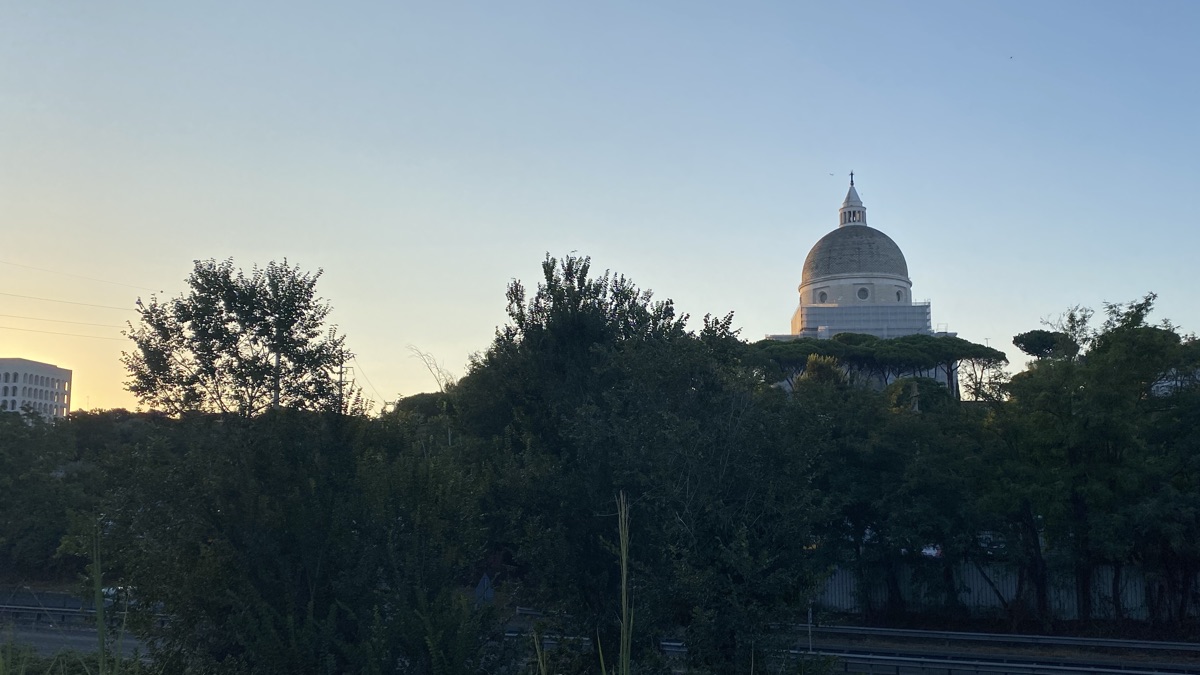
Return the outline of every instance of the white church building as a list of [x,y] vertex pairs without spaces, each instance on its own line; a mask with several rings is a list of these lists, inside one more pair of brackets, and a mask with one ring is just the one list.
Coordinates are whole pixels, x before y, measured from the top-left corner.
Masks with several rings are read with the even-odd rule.
[[799,290],[799,305],[792,318],[790,334],[769,336],[774,339],[830,338],[839,333],[869,334],[881,338],[892,338],[915,334],[933,334],[930,303],[912,301],[912,283],[905,258],[900,248],[888,235],[868,225],[866,209],[859,196],[851,173],[849,190],[839,212],[838,227],[818,240],[805,258]]
[[[817,240],[805,259],[799,288],[799,304],[792,318],[790,334],[766,336],[773,340],[827,339],[842,333],[864,334],[887,339],[919,334],[952,338],[955,333],[933,331],[930,302],[913,302],[911,281],[906,260],[899,246],[886,234],[867,225],[867,211],[854,185],[854,176],[851,172],[849,190],[839,212],[838,227]],[[910,375],[934,378],[958,396],[958,370],[956,366],[948,373],[938,369],[916,372]],[[880,385],[890,384],[886,379]]]

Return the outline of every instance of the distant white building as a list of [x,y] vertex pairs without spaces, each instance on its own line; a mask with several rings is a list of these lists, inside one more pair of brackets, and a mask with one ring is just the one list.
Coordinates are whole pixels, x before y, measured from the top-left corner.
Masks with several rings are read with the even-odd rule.
[[[864,334],[887,339],[919,334],[944,337],[957,335],[949,332],[935,332],[932,327],[930,302],[913,302],[906,259],[897,244],[886,234],[867,225],[866,209],[856,190],[851,172],[849,190],[839,212],[839,226],[819,239],[805,257],[799,289],[799,305],[793,315],[790,334],[768,335],[768,339],[791,340],[805,338],[828,339],[842,333]],[[954,392],[958,392],[958,375],[956,366],[948,376],[937,369],[912,374],[936,379]]]
[[889,236],[867,225],[866,210],[854,186],[853,173],[848,193],[840,210],[838,227],[818,240],[805,258],[799,290],[799,305],[792,319],[791,337],[828,338],[840,333],[868,334],[881,338],[892,338],[915,334],[932,334],[930,303],[913,303],[906,259],[901,250]]
[[72,371],[49,364],[18,358],[0,358],[0,411],[20,411],[26,406],[46,417],[63,417],[69,412],[72,387]]

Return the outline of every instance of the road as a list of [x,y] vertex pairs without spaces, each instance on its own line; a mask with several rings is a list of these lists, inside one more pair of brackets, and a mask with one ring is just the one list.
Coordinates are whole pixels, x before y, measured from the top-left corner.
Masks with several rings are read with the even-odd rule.
[[[75,628],[66,629],[46,626],[28,627],[0,626],[0,641],[6,642],[10,640],[18,644],[31,645],[41,656],[52,656],[64,651],[73,651],[91,654],[97,650],[97,632],[91,629]],[[145,651],[145,647],[132,638],[127,636],[123,639],[121,651],[124,656],[132,656],[135,650]]]

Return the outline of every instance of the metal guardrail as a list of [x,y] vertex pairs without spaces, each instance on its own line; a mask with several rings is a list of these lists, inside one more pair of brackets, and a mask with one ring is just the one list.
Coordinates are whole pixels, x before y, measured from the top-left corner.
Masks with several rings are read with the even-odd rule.
[[971,659],[959,657],[905,656],[824,650],[812,652],[791,649],[791,653],[795,658],[832,657],[837,659],[838,671],[849,673],[866,673],[878,675],[906,675],[914,673],[933,673],[948,675],[1077,675],[1089,674],[1110,675],[1153,675],[1176,674],[1181,675],[1197,673],[1195,669],[1152,666],[1146,668],[1128,667],[1113,667],[1091,664],[1056,663],[1007,659]]
[[[63,607],[20,605],[0,605],[0,625],[7,623],[26,625],[48,624],[61,627],[65,626],[90,628],[94,626],[96,611],[90,607]],[[125,610],[106,609],[106,616],[120,616],[125,614]],[[165,615],[158,615],[158,621],[161,626],[166,620]]]
[[[951,631],[932,631],[905,629],[872,628],[852,626],[815,626],[811,627],[814,634],[858,635],[872,637],[904,637],[917,639],[971,642],[982,642],[1045,646],[1074,647],[1092,647],[1116,649],[1192,652],[1200,653],[1200,644],[1188,642],[1143,641],[1097,638],[1083,638],[1021,634],[976,633]],[[799,624],[794,627],[804,631],[809,628],[809,624]]]
[[[836,657],[842,660],[846,672],[891,673],[911,672],[918,667],[921,672],[962,673],[1004,673],[1012,675],[1059,675],[1088,672],[1110,675],[1143,675],[1147,673],[1200,673],[1200,665],[1195,668],[1157,666],[1154,670],[1130,668],[1109,668],[1095,665],[1077,666],[1040,663],[1012,658],[991,660],[954,657],[906,656],[848,651],[817,650],[812,652],[796,649],[788,651],[795,657],[818,655]],[[1200,653],[1200,643],[1129,640],[1075,637],[879,628],[852,626],[793,624],[792,629],[802,631],[812,630],[813,635],[844,635],[985,643],[1051,647],[1082,647],[1169,652]],[[96,613],[93,608],[18,604],[0,604],[0,622],[49,624],[84,627],[93,622]],[[591,639],[550,634],[542,636],[544,646],[551,648],[564,641],[585,650],[591,649]],[[659,646],[664,655],[679,657],[686,654],[687,648],[681,640],[662,639]],[[541,613],[521,607],[525,616],[538,617]],[[869,670],[850,670],[854,663],[866,666]],[[508,630],[508,638],[516,637],[524,631]]]
[[[811,651],[795,649],[787,651],[793,658],[836,657],[840,672],[879,675],[907,675],[913,673],[935,673],[946,675],[1075,675],[1087,673],[1102,675],[1135,675],[1200,673],[1200,668],[1150,666],[1146,668],[1126,667],[1110,667],[1094,664],[1049,663],[1011,657],[990,659],[917,655],[907,656],[856,651],[819,650]],[[1045,646],[1077,646],[1200,652],[1200,644],[1177,642],[1154,642],[1083,638],[871,628],[848,626],[812,626],[814,634],[846,634],[879,637],[896,637],[1019,644]],[[83,625],[95,616],[95,609],[20,605],[0,605],[0,617],[42,623]],[[591,650],[591,639],[556,635],[542,635],[544,647],[553,648],[562,643],[571,643],[575,649]],[[680,640],[662,639],[659,648],[667,656],[681,657],[687,653],[686,645]],[[524,636],[522,631],[509,630],[506,636],[511,639]],[[806,630],[809,626],[802,624],[793,627]]]
[[58,625],[84,626],[90,623],[94,623],[95,610],[90,608],[76,607],[55,607],[24,605],[0,605],[0,620],[24,625],[31,624],[48,623]]

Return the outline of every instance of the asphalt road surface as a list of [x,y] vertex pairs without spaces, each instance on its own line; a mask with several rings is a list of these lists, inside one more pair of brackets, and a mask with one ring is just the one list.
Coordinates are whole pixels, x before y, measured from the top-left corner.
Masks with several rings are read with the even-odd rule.
[[[49,627],[28,627],[0,626],[0,643],[11,640],[15,643],[29,645],[33,647],[40,656],[51,656],[66,651],[72,651],[84,653],[94,653],[97,649],[97,634],[95,630],[74,628],[68,629]],[[140,643],[130,637],[126,636],[122,639],[121,652],[124,656],[132,656],[135,649],[139,649],[144,653],[145,649]]]

